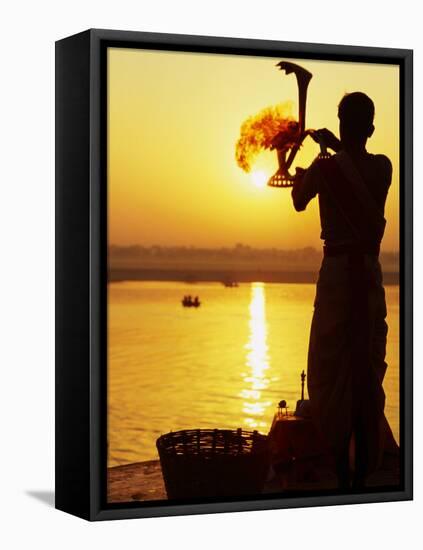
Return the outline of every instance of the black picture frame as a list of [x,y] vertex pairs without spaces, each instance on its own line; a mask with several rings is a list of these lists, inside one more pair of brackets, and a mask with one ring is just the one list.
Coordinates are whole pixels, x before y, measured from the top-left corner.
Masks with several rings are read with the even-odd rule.
[[[413,50],[300,43],[260,40],[91,29],[56,42],[56,385],[56,508],[88,520],[98,520],[331,505],[408,500],[412,499],[413,475],[412,453],[413,449],[412,352],[413,336],[412,301],[413,297],[412,262],[412,160]],[[398,490],[343,494],[335,493],[265,497],[252,500],[193,502],[159,502],[106,504],[107,411],[106,406],[107,262],[106,53],[109,46],[192,52],[262,56],[398,64],[400,68],[400,262],[400,359],[400,416],[402,480]]]

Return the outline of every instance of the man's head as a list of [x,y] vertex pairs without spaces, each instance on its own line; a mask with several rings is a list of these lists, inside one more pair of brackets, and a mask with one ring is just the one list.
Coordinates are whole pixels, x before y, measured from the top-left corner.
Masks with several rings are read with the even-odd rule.
[[338,106],[338,115],[340,122],[340,132],[341,142],[351,145],[364,146],[368,138],[373,134],[374,128],[373,123],[375,110],[373,101],[365,94],[361,92],[354,92],[344,96]]

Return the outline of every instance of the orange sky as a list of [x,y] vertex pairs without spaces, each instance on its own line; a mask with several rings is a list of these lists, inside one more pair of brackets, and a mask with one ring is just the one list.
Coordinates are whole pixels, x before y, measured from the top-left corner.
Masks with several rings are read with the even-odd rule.
[[[282,59],[111,48],[108,55],[109,125],[109,243],[116,244],[231,246],[238,242],[257,247],[295,248],[320,245],[317,200],[311,203],[306,212],[296,213],[292,207],[290,191],[255,186],[251,175],[243,172],[235,162],[235,146],[242,122],[265,107],[286,101],[293,101],[293,115],[297,114],[297,88],[295,76],[281,73],[274,65]],[[383,250],[397,250],[399,240],[398,210],[399,124],[399,66],[300,60],[293,60],[314,74],[309,86],[306,125],[310,128],[326,127],[338,134],[337,106],[344,93],[360,90],[372,97],[376,105],[375,132],[368,144],[369,152],[387,154],[393,163],[393,178],[386,209],[387,227],[383,244]],[[293,164],[307,167],[319,151],[315,143],[308,140]],[[256,167],[270,175],[276,168],[276,154],[265,153],[258,158]]]

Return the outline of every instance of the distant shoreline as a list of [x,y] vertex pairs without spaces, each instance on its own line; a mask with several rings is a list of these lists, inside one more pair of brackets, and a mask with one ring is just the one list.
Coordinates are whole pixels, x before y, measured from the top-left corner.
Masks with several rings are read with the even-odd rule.
[[[316,283],[318,275],[318,271],[282,271],[258,270],[260,269],[235,271],[225,270],[195,270],[161,269],[120,268],[109,270],[109,282],[140,281],[168,281],[192,283],[209,282],[214,282],[223,283],[228,282],[249,283],[258,281],[268,283],[312,284]],[[399,285],[399,272],[388,272],[383,273],[383,279],[384,285]]]

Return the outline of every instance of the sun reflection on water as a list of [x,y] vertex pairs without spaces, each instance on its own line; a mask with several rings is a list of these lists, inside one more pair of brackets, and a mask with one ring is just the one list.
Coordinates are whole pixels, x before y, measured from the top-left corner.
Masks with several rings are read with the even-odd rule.
[[265,302],[265,287],[264,283],[252,283],[251,288],[251,299],[249,309],[250,314],[249,323],[249,339],[244,348],[247,350],[246,363],[248,370],[244,375],[244,379],[245,387],[240,394],[244,401],[243,406],[243,411],[246,416],[244,420],[245,425],[251,428],[258,429],[266,427],[266,423],[262,421],[266,408],[272,404],[262,399],[262,392],[269,386],[269,380],[266,376],[266,372],[269,368],[269,360],[267,340],[267,328]]

